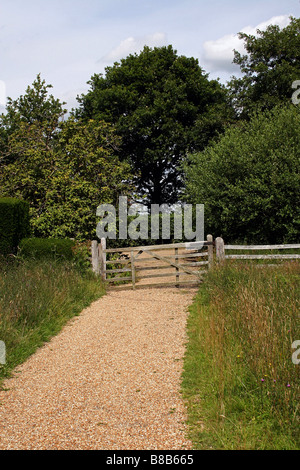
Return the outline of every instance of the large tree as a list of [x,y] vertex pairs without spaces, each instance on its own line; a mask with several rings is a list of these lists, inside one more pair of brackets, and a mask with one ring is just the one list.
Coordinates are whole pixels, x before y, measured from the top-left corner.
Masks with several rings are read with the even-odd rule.
[[239,33],[239,38],[244,41],[245,55],[235,51],[234,62],[239,65],[243,76],[240,78],[233,77],[228,87],[231,99],[238,114],[243,118],[248,118],[253,110],[262,109],[271,109],[278,104],[290,102],[294,90],[292,86],[295,81],[300,79],[300,19],[291,17],[290,22],[287,27],[280,29],[279,25],[271,25],[264,31],[257,30],[257,35],[249,35],[245,33]]
[[119,154],[120,159],[130,162],[134,170],[139,193],[146,203],[172,203],[177,201],[182,184],[179,166],[187,151],[202,150],[211,139],[224,129],[227,113],[225,91],[217,81],[209,80],[196,59],[178,55],[171,46],[152,49],[146,46],[140,54],[130,55],[106,69],[106,75],[95,74],[88,83],[92,86],[87,93],[78,98],[80,105],[74,115],[84,119],[102,119],[113,124],[122,139]]
[[33,235],[50,237],[73,237],[81,240],[95,237],[97,221],[96,216],[96,208],[103,203],[117,204],[119,195],[128,193],[132,188],[130,184],[131,177],[129,164],[119,161],[115,153],[119,144],[119,139],[109,123],[90,120],[84,123],[72,118],[62,121],[62,107],[59,101],[48,95],[47,91],[49,87],[39,78],[28,88],[25,95],[14,101],[8,100],[7,112],[0,120],[2,134],[0,160],[0,195],[19,197],[28,201],[30,205],[31,226]]

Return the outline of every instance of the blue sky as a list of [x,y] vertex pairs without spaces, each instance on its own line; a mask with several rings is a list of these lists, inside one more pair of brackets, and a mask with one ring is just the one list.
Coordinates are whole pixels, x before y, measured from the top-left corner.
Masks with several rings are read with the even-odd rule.
[[289,16],[299,17],[300,9],[300,0],[116,0],[0,0],[0,102],[3,106],[3,92],[14,99],[24,93],[27,86],[31,84],[39,72],[46,82],[53,85],[52,94],[66,102],[69,109],[77,105],[76,96],[88,90],[87,82],[94,73],[104,73],[106,66],[110,65],[131,53],[139,52],[146,43],[151,47],[171,44],[179,54],[197,58],[201,66],[209,73],[211,78],[219,77],[224,83],[233,74],[238,75],[239,69],[232,64],[233,48],[241,48],[242,44],[237,37],[239,30],[254,34],[257,28],[263,29],[272,22],[284,27],[288,22]]

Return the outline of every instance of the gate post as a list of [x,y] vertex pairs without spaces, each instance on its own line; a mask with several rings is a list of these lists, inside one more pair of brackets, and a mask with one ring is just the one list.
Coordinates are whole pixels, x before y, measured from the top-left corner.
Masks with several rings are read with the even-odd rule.
[[134,257],[134,253],[132,249],[130,253],[131,259],[131,264],[132,280],[132,285],[134,291],[135,289],[135,272]]
[[106,238],[101,238],[101,242],[99,245],[99,252],[98,252],[100,268],[99,269],[101,276],[102,280],[105,281],[106,281],[106,251],[105,253],[106,247]]
[[216,256],[219,263],[224,263],[225,259],[225,254],[224,241],[221,237],[217,237],[219,238],[216,238]]
[[100,270],[99,269],[99,263],[98,246],[98,242],[95,240],[94,239],[91,243],[91,247],[92,263],[92,269],[95,274],[96,272],[96,275],[99,275]]
[[[214,249],[212,244],[210,245],[208,245],[208,268],[209,270],[213,268],[214,258]],[[213,236],[211,235],[207,235],[207,241],[212,243],[213,241]]]
[[[178,288],[180,287],[179,282],[179,268],[177,267],[175,268],[176,274],[176,282],[175,287]],[[175,248],[175,264],[178,264],[178,248]]]

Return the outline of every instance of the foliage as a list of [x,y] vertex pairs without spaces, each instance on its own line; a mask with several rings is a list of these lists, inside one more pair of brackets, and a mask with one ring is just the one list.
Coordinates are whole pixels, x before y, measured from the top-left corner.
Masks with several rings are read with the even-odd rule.
[[114,124],[117,132],[123,138],[118,154],[121,160],[128,160],[133,167],[138,188],[146,203],[172,203],[178,201],[181,182],[179,164],[185,156],[187,150],[203,149],[209,140],[223,130],[229,114],[226,104],[226,92],[217,81],[210,81],[199,65],[197,59],[178,56],[171,46],[151,49],[145,46],[140,54],[131,55],[110,67],[106,67],[106,77],[96,73],[89,82],[91,89],[79,98],[80,108],[74,112],[77,117],[88,119],[103,119]]
[[228,85],[232,102],[237,111],[241,117],[249,117],[249,115],[255,108],[267,109],[271,109],[280,103],[285,103],[290,102],[293,92],[292,85],[294,81],[299,80],[300,74],[300,19],[291,17],[289,25],[281,30],[278,25],[271,25],[264,31],[259,31],[257,36],[244,33],[239,33],[239,38],[244,40],[244,46],[247,53],[243,55],[235,51],[234,63],[238,64],[243,74],[243,78],[238,78],[234,77]]
[[68,239],[56,239],[34,238],[25,238],[21,240],[19,246],[19,250],[18,254],[23,258],[46,259],[59,259],[61,258],[69,260],[73,258],[73,249],[75,245],[75,241]]
[[52,85],[46,85],[44,80],[42,80],[40,74],[38,74],[32,85],[27,87],[25,94],[13,101],[9,96],[7,99],[6,112],[0,116],[0,161],[12,162],[14,159],[14,154],[7,149],[9,137],[18,130],[20,126],[27,124],[27,130],[34,124],[39,124],[43,127],[44,141],[50,143],[52,137],[56,134],[59,122],[63,117],[67,110],[62,107],[67,103],[62,103],[52,95],[48,95],[48,90],[52,88]]
[[299,164],[300,142],[299,130],[300,122],[300,110],[297,106],[290,105],[283,107],[277,107],[265,113],[259,112],[253,115],[250,122],[228,129],[219,142],[214,143],[201,153],[190,155],[189,163],[185,165],[186,185],[185,197],[189,202],[205,204],[205,231],[223,237],[226,242],[244,241],[250,243],[275,243],[296,242],[299,232],[299,201],[300,187]]
[[[118,196],[127,192],[131,186],[129,182],[131,177],[128,164],[119,162],[115,154],[119,141],[111,126],[103,122],[90,120],[86,124],[71,118],[65,121],[59,121],[60,113],[58,104],[52,107],[48,115],[46,111],[40,117],[35,108],[41,106],[41,95],[46,110],[48,110],[46,95],[47,88],[44,84],[41,92],[39,79],[22,99],[22,103],[29,101],[33,109],[33,119],[21,118],[21,103],[8,104],[8,114],[10,122],[9,132],[6,132],[6,141],[0,166],[0,196],[15,196],[29,201],[32,233],[36,236],[61,238],[70,237],[80,240],[95,237],[96,223],[96,209],[98,205],[105,202],[116,203]],[[6,131],[6,127],[2,125],[2,132]],[[16,126],[12,125],[14,116]]]
[[0,253],[3,255],[12,254],[16,252],[19,241],[24,237],[29,235],[29,204],[25,201],[14,198],[0,198]]
[[280,266],[263,268],[249,263],[240,264],[228,262],[225,266],[211,271],[190,308],[190,315],[188,321],[188,332],[189,340],[184,361],[184,369],[182,385],[183,395],[187,404],[190,435],[195,449],[240,450],[299,450],[299,365],[292,362],[292,344],[300,335],[298,316],[300,297],[299,286],[300,274],[298,262],[286,263]]

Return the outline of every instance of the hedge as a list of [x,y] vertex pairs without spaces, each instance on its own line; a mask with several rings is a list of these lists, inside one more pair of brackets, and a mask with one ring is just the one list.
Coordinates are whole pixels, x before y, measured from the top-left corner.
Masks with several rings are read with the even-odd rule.
[[10,198],[0,198],[0,253],[4,255],[15,254],[19,243],[22,238],[28,237],[30,233],[29,216],[29,202],[15,198]]
[[40,259],[44,258],[59,259],[72,259],[74,255],[73,254],[73,248],[75,245],[75,241],[68,239],[55,239],[50,238],[46,239],[42,238],[26,238],[21,240],[19,248],[19,255],[25,258],[31,258]]

